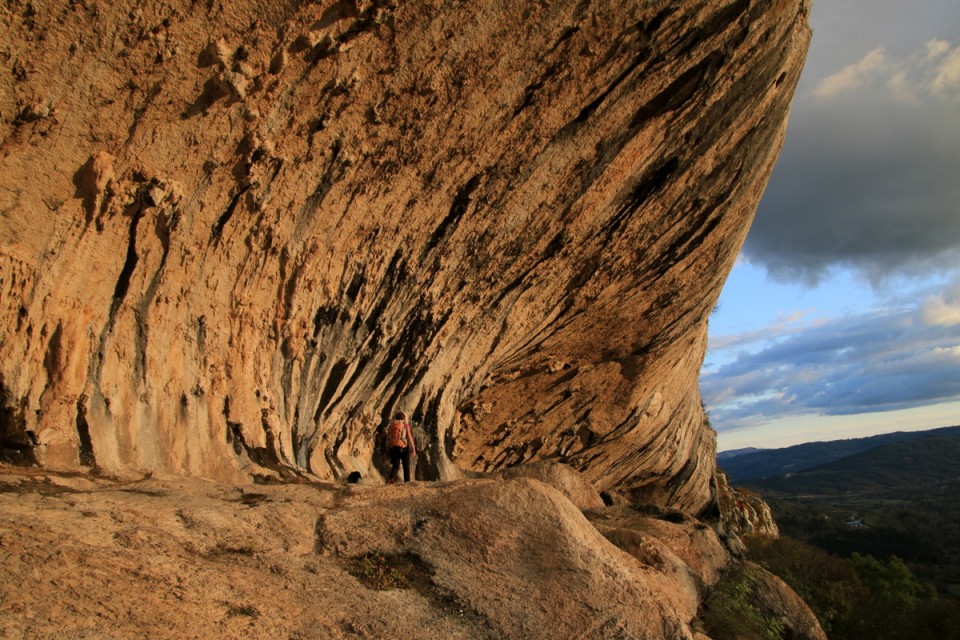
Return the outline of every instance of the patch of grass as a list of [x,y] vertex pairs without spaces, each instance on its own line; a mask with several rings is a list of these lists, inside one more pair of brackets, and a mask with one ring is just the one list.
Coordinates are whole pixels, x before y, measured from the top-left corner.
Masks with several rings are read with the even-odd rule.
[[368,588],[375,590],[385,590],[405,588],[409,585],[403,573],[398,570],[395,560],[380,552],[370,552],[353,560],[349,571]]
[[364,555],[351,559],[348,565],[348,571],[360,580],[367,588],[375,590],[384,590],[413,588],[418,590],[433,587],[430,577],[430,571],[423,561],[411,554],[387,555],[379,551],[373,551]]
[[252,543],[248,542],[237,545],[229,545],[220,541],[214,548],[210,550],[208,555],[213,556],[232,555],[254,556],[257,552],[257,547]]
[[235,501],[251,507],[259,505],[270,501],[269,496],[265,494],[257,493],[251,493],[243,492],[241,496],[237,499]]
[[261,615],[259,611],[255,606],[248,604],[239,605],[237,604],[227,604],[227,617],[231,617],[244,616],[252,618],[257,618]]

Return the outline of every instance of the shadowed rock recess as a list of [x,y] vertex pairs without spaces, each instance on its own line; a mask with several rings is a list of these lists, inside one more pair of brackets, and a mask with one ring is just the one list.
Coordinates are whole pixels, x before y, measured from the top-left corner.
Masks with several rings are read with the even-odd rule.
[[557,2],[241,1],[13,2],[0,7],[0,357],[0,431],[5,459],[53,468],[194,475],[230,482],[305,474],[337,479],[355,470],[376,478],[375,436],[387,415],[399,409],[411,414],[423,443],[418,477],[442,479],[544,459],[567,461],[600,489],[619,489],[636,499],[695,512],[710,504],[716,436],[706,424],[697,384],[710,312],[741,245],[782,141],[789,104],[810,38],[806,0]]

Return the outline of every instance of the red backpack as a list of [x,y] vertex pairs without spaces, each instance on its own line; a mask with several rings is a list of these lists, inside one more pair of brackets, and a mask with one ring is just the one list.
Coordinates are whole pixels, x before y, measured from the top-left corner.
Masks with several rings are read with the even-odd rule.
[[387,432],[387,447],[397,447],[406,448],[408,445],[407,439],[408,427],[407,423],[398,420],[394,420],[389,424]]

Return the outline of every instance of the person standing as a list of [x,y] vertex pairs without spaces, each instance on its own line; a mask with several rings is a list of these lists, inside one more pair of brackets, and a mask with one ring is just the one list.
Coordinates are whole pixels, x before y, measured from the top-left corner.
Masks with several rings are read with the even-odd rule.
[[404,482],[410,482],[410,469],[411,457],[416,455],[416,450],[411,428],[404,412],[397,412],[387,428],[386,448],[389,454],[392,467],[387,483],[395,483],[399,469],[402,463]]

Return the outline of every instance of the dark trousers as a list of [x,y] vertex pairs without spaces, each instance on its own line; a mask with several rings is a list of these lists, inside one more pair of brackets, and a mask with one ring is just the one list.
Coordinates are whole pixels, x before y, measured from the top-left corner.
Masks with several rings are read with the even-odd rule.
[[404,482],[410,482],[410,451],[409,447],[390,447],[390,458],[392,466],[390,474],[389,480],[394,481],[397,477],[397,473],[402,463]]

